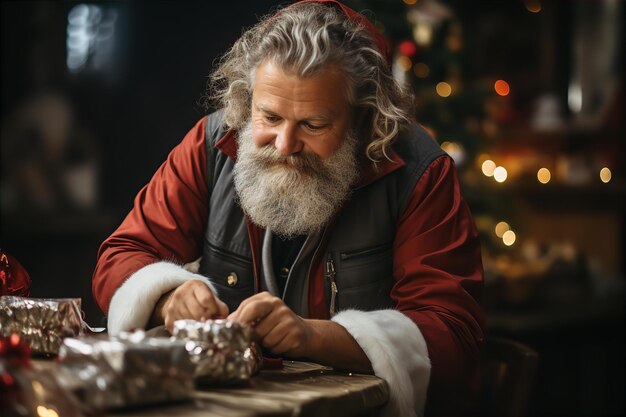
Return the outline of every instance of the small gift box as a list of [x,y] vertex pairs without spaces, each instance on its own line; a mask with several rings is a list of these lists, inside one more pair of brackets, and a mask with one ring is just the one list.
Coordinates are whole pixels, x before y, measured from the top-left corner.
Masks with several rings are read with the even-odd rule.
[[252,342],[251,327],[226,320],[209,320],[205,322],[190,320],[179,320],[174,322],[172,338],[187,341],[187,349],[193,362],[196,366],[195,375],[198,382],[202,384],[236,384],[248,380],[259,371],[262,360],[262,355],[258,345]]
[[167,338],[150,338],[140,331],[130,334],[122,334],[117,338],[102,336],[65,339],[59,353],[59,381],[70,391],[88,408],[97,409],[125,408],[131,406],[186,400],[194,388],[194,366],[186,349],[184,341],[178,341]]
[[30,348],[16,333],[8,337],[0,337],[0,415],[14,416],[18,417],[47,416],[84,417],[82,409],[76,399],[61,386],[51,370],[35,368],[31,362],[30,353]]
[[75,337],[81,335],[83,331],[83,323],[81,317],[81,300],[76,298],[59,299],[27,298],[11,296],[1,296],[0,301],[0,336],[8,337],[12,334],[18,334],[29,345],[33,352],[43,354],[57,354],[64,338],[69,337]]

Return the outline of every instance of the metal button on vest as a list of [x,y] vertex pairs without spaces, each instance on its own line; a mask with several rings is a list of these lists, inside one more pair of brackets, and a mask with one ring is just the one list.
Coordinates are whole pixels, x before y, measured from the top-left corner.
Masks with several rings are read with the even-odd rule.
[[237,274],[233,272],[232,272],[228,275],[227,280],[227,284],[231,287],[235,286],[237,284],[238,280]]

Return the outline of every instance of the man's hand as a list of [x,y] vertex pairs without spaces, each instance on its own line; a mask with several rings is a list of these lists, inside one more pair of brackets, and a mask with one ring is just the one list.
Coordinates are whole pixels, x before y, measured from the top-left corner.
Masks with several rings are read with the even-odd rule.
[[227,305],[217,298],[204,282],[197,280],[191,280],[184,283],[171,292],[164,294],[156,305],[153,318],[157,324],[164,323],[168,330],[172,330],[174,321],[182,319],[190,319],[202,321],[215,318],[225,318],[228,314],[228,309]]
[[308,322],[297,315],[279,298],[274,296],[267,292],[263,292],[255,295],[243,301],[235,312],[228,317],[231,321],[242,323],[253,324],[255,333],[260,343],[275,353],[293,357],[311,356],[311,342],[313,338],[313,331]]

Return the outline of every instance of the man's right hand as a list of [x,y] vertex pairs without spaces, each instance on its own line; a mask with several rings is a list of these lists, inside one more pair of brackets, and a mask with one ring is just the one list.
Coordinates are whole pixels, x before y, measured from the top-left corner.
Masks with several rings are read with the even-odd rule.
[[226,318],[229,312],[227,305],[216,297],[204,282],[197,280],[191,280],[184,283],[175,289],[163,295],[156,306],[153,315],[153,320],[154,324],[164,324],[168,330],[172,331],[174,321],[182,319],[190,319],[204,321],[208,319],[221,318]]

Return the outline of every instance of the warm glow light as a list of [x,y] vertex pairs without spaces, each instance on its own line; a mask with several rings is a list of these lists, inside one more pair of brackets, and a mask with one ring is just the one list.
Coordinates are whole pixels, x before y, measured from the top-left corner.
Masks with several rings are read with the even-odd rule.
[[39,417],[59,417],[58,414],[54,409],[50,409],[44,406],[39,405],[41,406],[37,406],[36,410]]
[[412,68],[412,64],[411,60],[407,57],[402,55],[396,59],[397,66],[398,65],[402,70],[407,71]]
[[503,221],[502,221],[498,223],[495,228],[495,232],[498,237],[501,238],[503,237],[504,233],[510,230],[510,228],[509,224]]
[[413,69],[415,75],[420,78],[427,78],[430,72],[430,69],[426,64],[422,63],[416,63]]
[[537,174],[537,178],[540,183],[545,184],[549,182],[551,178],[551,174],[549,170],[546,168],[542,168],[538,170]]
[[504,182],[507,178],[508,174],[506,169],[501,166],[497,166],[493,172],[493,176],[496,181],[500,183]]
[[443,149],[447,154],[451,156],[457,166],[461,165],[465,162],[466,156],[465,151],[463,147],[460,143],[446,141],[441,144],[442,151]]
[[497,80],[494,84],[494,88],[497,94],[501,96],[506,96],[508,95],[510,91],[510,87],[508,83],[506,81],[502,80]]
[[494,175],[494,171],[497,167],[495,163],[491,160],[487,160],[482,163],[482,164],[481,168],[484,175],[490,177]]
[[516,235],[515,234],[512,230],[508,230],[503,234],[502,238],[505,245],[510,246],[514,244],[516,239]]
[[582,110],[583,98],[581,86],[578,84],[574,83],[569,85],[568,90],[568,106],[572,112],[578,113]]
[[439,82],[436,87],[437,94],[442,97],[449,97],[452,93],[452,88],[449,83],[443,82]]
[[413,26],[413,37],[416,43],[421,46],[426,46],[430,45],[432,38],[433,29],[431,25],[426,22],[421,22],[418,24]]
[[542,9],[542,7],[540,1],[536,0],[526,0],[525,3],[526,8],[529,12],[534,13],[539,13]]
[[408,5],[413,5],[418,1],[416,0],[403,0],[404,3]]
[[406,40],[406,41],[401,42],[398,48],[401,54],[406,56],[408,57],[412,57],[417,51],[416,45],[411,41],[410,40]]
[[610,169],[606,167],[605,167],[600,170],[600,178],[603,183],[607,183],[611,180],[612,176],[612,174]]
[[32,380],[32,385],[33,389],[38,396],[43,396],[45,392],[43,387],[39,381],[34,380],[33,382]]

